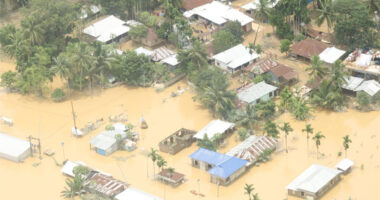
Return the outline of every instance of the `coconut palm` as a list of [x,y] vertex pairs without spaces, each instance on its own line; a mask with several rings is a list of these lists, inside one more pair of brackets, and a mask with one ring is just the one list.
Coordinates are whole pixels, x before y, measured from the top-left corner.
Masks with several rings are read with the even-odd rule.
[[[261,21],[262,22],[263,22],[268,19],[270,15],[270,11],[269,4],[270,2],[267,0],[259,0],[258,3],[255,3],[257,8],[256,11],[256,18],[260,19]],[[261,23],[259,23],[259,24],[256,31],[255,38],[253,44],[254,48],[256,46],[256,42],[258,33]]]
[[177,57],[179,62],[183,64],[186,68],[187,73],[191,72],[196,69],[189,69],[195,66],[197,70],[199,70],[207,66],[208,65],[207,60],[207,55],[206,50],[203,44],[199,41],[194,41],[190,49],[186,50],[180,50]]
[[154,177],[155,175],[155,162],[156,162],[158,157],[157,150],[156,150],[153,148],[151,148],[151,150],[149,154],[148,153],[148,157],[150,157],[153,163]]
[[323,78],[327,75],[328,71],[328,69],[324,66],[322,61],[320,59],[318,55],[314,55],[311,59],[311,64],[306,70],[311,78],[312,83],[313,82],[319,79]]
[[252,200],[251,195],[252,197],[252,193],[254,190],[253,184],[245,184],[244,188],[246,196],[247,194],[249,198],[249,200]]
[[35,15],[27,17],[23,21],[22,19],[21,25],[23,28],[23,35],[26,40],[28,40],[31,45],[41,45],[44,39],[44,31],[41,26],[39,22],[35,19]]
[[75,176],[74,179],[66,179],[66,183],[67,187],[65,187],[63,191],[61,193],[62,196],[66,198],[71,198],[75,197],[75,196],[80,194],[84,187],[84,179],[80,176]]
[[330,33],[330,31],[333,26],[335,19],[333,8],[332,0],[319,0],[320,4],[320,8],[316,9],[316,10],[318,14],[316,21],[317,26],[321,26],[325,20],[327,23],[328,29],[328,33]]
[[285,134],[285,138],[286,148],[286,153],[288,153],[287,138],[287,137],[289,134],[289,133],[293,131],[293,129],[288,122],[286,122],[283,124],[284,125],[279,127],[281,131],[282,130]]
[[293,94],[290,90],[288,86],[287,86],[281,91],[280,96],[280,103],[279,107],[280,109],[286,111],[284,110],[288,110],[291,106],[294,99]]
[[347,151],[349,148],[350,147],[349,144],[353,142],[352,141],[349,136],[350,135],[347,135],[343,137],[343,145],[345,152],[345,157],[347,157]]
[[198,97],[201,102],[213,112],[214,116],[218,114],[224,118],[226,118],[228,113],[235,107],[234,100],[236,98],[236,94],[231,91],[228,91],[229,84],[227,81],[226,83],[224,78],[219,77],[214,79],[213,78],[211,85],[206,87],[200,96]]
[[167,161],[164,160],[162,156],[158,155],[157,160],[157,165],[160,171],[163,170],[161,169],[167,165]]
[[306,126],[303,130],[302,128],[302,132],[306,132],[307,136],[307,150],[308,152],[309,144],[309,135],[314,133],[314,129],[312,128],[311,124],[306,124]]
[[318,132],[314,135],[313,139],[315,142],[317,150],[317,157],[318,159],[319,151],[319,147],[321,144],[321,139],[325,138],[326,137],[322,134],[320,133],[322,132]]
[[296,97],[298,98],[293,98],[292,102],[291,103],[291,112],[294,117],[298,120],[304,120],[311,116],[312,109],[305,100],[306,99],[302,98]]
[[265,123],[263,131],[267,134],[267,136],[275,138],[278,138],[279,130],[278,132],[277,125],[275,123],[269,120]]
[[171,178],[175,172],[175,169],[171,167],[169,167],[168,169],[167,167],[168,174],[169,172],[169,177]]
[[258,193],[255,193],[253,196],[253,200],[260,200],[259,195],[258,197]]
[[247,104],[246,107],[244,114],[240,117],[242,117],[238,122],[238,124],[246,127],[252,130],[253,124],[255,120],[256,115],[254,111],[254,106],[250,104]]
[[66,82],[68,89],[68,94],[70,97],[70,81],[71,73],[69,59],[66,55],[67,54],[60,54],[59,56],[53,59],[54,63],[55,64],[51,67],[51,71],[55,74],[58,75],[61,79],[66,80]]
[[346,79],[344,78],[346,77],[350,74],[349,73],[346,69],[344,64],[339,60],[337,60],[333,65],[330,70],[330,74],[331,76],[329,80],[331,84],[335,86],[339,89],[341,89],[343,85],[347,83]]

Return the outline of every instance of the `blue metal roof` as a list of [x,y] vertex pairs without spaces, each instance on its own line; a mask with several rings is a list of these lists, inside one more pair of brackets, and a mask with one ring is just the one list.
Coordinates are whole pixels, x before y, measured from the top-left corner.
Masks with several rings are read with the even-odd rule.
[[211,174],[222,178],[225,179],[243,167],[247,164],[247,161],[234,157],[230,157],[229,159],[211,169],[207,172]]
[[245,160],[230,156],[216,152],[208,150],[209,149],[200,148],[188,157],[196,160],[205,162],[216,166],[214,167],[207,172],[211,174],[225,179],[235,172],[243,167],[247,164],[247,161]]
[[200,148],[188,157],[196,160],[205,162],[213,165],[217,165],[231,158],[230,157],[230,156],[216,152],[208,150],[209,149]]

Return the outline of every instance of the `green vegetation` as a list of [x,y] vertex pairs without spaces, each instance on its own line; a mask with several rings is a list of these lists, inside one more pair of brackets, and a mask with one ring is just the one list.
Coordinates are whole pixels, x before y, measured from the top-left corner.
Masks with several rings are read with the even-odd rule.
[[306,124],[305,128],[301,130],[303,131],[301,132],[306,132],[307,136],[307,151],[309,148],[309,142],[310,134],[311,136],[314,132],[314,130],[311,126],[311,124]]
[[245,184],[244,189],[245,190],[244,195],[245,193],[248,197],[248,200],[260,200],[258,194],[259,193],[253,193],[253,192],[255,188],[254,189],[253,184]]
[[240,141],[243,141],[249,137],[249,133],[248,133],[247,129],[246,129],[242,127],[238,129],[238,133]]
[[51,97],[54,101],[59,102],[63,101],[66,96],[65,92],[62,89],[58,88],[56,89],[55,89],[51,95]]
[[343,145],[345,152],[345,157],[347,157],[347,150],[348,150],[350,146],[349,146],[352,141],[349,136],[350,135],[345,135],[343,138]]
[[276,109],[276,105],[274,101],[272,100],[268,100],[270,101],[263,101],[259,103],[254,106],[254,109],[257,115],[258,119],[269,119],[273,117],[275,113]]
[[287,137],[292,131],[293,133],[293,129],[290,125],[290,123],[286,122],[285,123],[284,121],[283,126],[279,126],[280,130],[282,130],[284,132],[285,136],[286,152],[287,154],[288,152]]
[[317,132],[312,139],[316,142],[315,143],[317,150],[317,157],[318,159],[319,151],[319,147],[321,144],[321,139],[325,138],[326,137],[322,134],[320,133],[322,132]]
[[371,102],[371,98],[367,93],[363,91],[359,91],[357,94],[357,99],[356,97],[357,102],[359,105],[361,109],[363,109],[368,108]]
[[280,52],[282,53],[286,53],[287,56],[290,50],[291,41],[287,39],[282,39],[281,41]]
[[268,137],[278,138],[279,132],[277,128],[277,127],[276,123],[273,122],[269,120],[265,123],[263,130],[265,134],[266,133]]
[[204,148],[212,151],[216,151],[217,147],[216,141],[214,139],[210,139],[206,133],[203,138],[203,139],[198,141],[198,145],[200,148]]

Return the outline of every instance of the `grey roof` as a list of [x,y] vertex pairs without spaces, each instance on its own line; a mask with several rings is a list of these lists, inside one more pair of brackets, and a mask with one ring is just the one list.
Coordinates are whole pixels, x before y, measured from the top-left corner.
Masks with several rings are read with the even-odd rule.
[[346,158],[342,160],[334,167],[339,170],[346,171],[355,164],[354,163],[354,162]]
[[203,139],[204,135],[207,134],[208,138],[212,139],[217,133],[221,133],[222,134],[229,129],[234,128],[235,124],[230,122],[224,121],[217,119],[219,120],[213,120],[205,127],[193,136],[194,138],[199,139]]
[[270,85],[262,81],[262,82],[255,84],[253,83],[239,90],[237,95],[239,99],[240,100],[247,103],[251,103],[276,90],[277,90],[277,87]]
[[363,79],[358,77],[350,76],[348,77],[343,78],[345,79],[347,83],[346,83],[341,87],[347,90],[355,91],[355,89],[365,80]]
[[227,64],[229,68],[234,69],[242,65],[258,58],[259,56],[258,54],[254,53],[250,53],[249,48],[248,48],[241,44],[239,44],[218,54],[213,56],[213,59],[218,60],[216,61],[222,62]]
[[28,141],[21,139],[17,138],[13,136],[2,133],[0,133],[0,154],[2,154],[14,157],[18,157],[24,153],[24,152],[28,151],[30,147],[30,143]]
[[319,191],[332,180],[336,177],[340,175],[341,171],[334,169],[315,164],[313,164],[300,175],[289,184],[286,188],[290,190],[297,191],[303,191],[313,193],[315,193]]
[[377,94],[380,90],[380,85],[377,81],[373,80],[367,80],[369,81],[365,81],[358,87],[357,87],[355,91],[363,91],[367,93],[368,95],[373,96]]
[[95,137],[91,139],[90,144],[97,148],[104,150],[106,150],[116,143],[117,142],[115,137],[117,136],[115,135],[121,135],[122,139],[124,139],[126,138],[126,134],[124,131],[118,130],[114,130],[112,131],[105,131],[101,133]]

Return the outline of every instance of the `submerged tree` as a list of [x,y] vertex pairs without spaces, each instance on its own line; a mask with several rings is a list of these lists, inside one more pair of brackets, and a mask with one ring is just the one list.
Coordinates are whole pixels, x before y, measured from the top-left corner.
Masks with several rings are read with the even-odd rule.
[[285,134],[285,138],[286,148],[286,153],[288,153],[287,137],[289,134],[290,133],[294,130],[293,129],[290,125],[290,123],[286,122],[283,124],[284,125],[279,127],[281,131],[282,130]]
[[349,136],[350,135],[345,135],[343,138],[343,145],[345,152],[345,157],[347,157],[347,150],[349,149],[350,145],[351,142],[352,144],[352,141]]
[[157,150],[156,150],[153,148],[151,148],[151,150],[149,154],[148,153],[148,157],[150,157],[152,161],[153,165],[154,175],[155,177],[155,162],[157,161],[158,157]]
[[311,136],[314,132],[314,130],[311,125],[312,124],[306,124],[306,126],[303,130],[302,128],[302,132],[306,132],[307,136],[307,152],[309,149],[309,142],[310,134]]
[[278,138],[279,130],[278,132],[277,125],[275,123],[269,120],[265,123],[263,131],[267,134],[267,136],[275,138]]
[[320,133],[322,132],[318,132],[314,135],[313,139],[315,142],[317,150],[317,157],[318,159],[319,151],[319,147],[321,144],[321,139],[325,138],[325,136]]
[[198,141],[198,145],[200,148],[204,148],[212,151],[216,151],[217,146],[215,140],[209,138],[207,134],[204,134],[203,139]]

